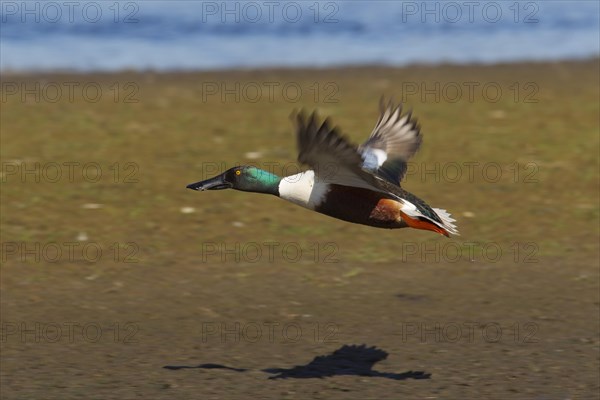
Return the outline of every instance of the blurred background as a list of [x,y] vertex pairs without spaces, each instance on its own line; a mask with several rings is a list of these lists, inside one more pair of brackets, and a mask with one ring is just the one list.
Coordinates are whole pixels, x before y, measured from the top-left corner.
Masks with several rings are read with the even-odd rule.
[[[600,335],[599,165],[600,109],[600,7],[595,1],[1,1],[0,6],[0,344],[1,348],[0,395],[2,399],[140,398],[267,399],[380,399],[415,398],[564,399],[598,398]],[[382,94],[404,104],[419,119],[424,143],[410,164],[402,187],[456,217],[461,236],[447,238],[429,231],[376,229],[333,219],[269,196],[233,191],[193,192],[184,187],[240,164],[252,164],[284,176],[300,171],[290,113],[299,107],[328,116],[354,143],[362,143],[374,126]]]
[[221,2],[214,1],[80,2],[65,4],[58,2],[20,2],[2,1],[2,70],[74,70],[78,71],[153,70],[185,70],[260,67],[316,67],[350,65],[389,65],[398,66],[417,63],[487,63],[517,61],[579,59],[598,55],[599,3],[594,1],[457,2],[453,1],[423,2],[402,1],[296,2],[292,1],[264,2],[249,1]]

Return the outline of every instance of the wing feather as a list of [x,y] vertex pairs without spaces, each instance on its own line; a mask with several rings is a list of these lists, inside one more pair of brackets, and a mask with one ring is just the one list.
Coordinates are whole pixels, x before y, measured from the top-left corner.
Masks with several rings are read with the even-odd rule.
[[380,116],[369,138],[358,148],[365,161],[363,168],[370,170],[389,182],[399,186],[407,170],[407,162],[418,150],[422,142],[422,136],[416,119],[412,117],[412,111],[402,115],[402,105],[395,106],[391,99],[386,106],[383,97],[380,101]]
[[[362,152],[335,128],[331,126],[329,118],[320,123],[315,111],[306,118],[305,113],[301,111],[294,116],[299,154],[298,161],[311,167],[315,173],[315,178],[323,182],[363,188],[381,192],[394,196],[406,206],[405,211],[413,217],[426,219],[454,234],[458,234],[453,220],[445,210],[433,209],[420,199],[399,187],[398,183],[390,181],[381,175],[381,168],[374,172],[364,167],[364,152],[365,144]],[[385,127],[390,124],[389,120],[398,121],[401,112],[400,108],[389,107],[383,112],[380,123]],[[377,148],[382,142],[375,138],[371,143],[370,151],[383,151],[381,147]],[[403,125],[411,121],[410,113],[399,119],[405,121]],[[396,129],[398,122],[392,122],[389,129]],[[367,144],[373,137],[377,137],[379,133],[370,137]]]
[[363,158],[357,147],[353,144],[335,128],[331,126],[329,119],[325,119],[321,124],[315,111],[307,117],[301,110],[294,118],[296,130],[298,149],[298,161],[311,167],[315,172],[316,177],[324,182],[366,188],[379,191],[385,191],[378,183],[377,177],[362,168]]

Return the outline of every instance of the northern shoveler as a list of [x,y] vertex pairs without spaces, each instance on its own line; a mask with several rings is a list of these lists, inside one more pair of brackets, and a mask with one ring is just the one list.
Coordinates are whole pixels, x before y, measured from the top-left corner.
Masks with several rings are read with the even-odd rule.
[[230,188],[243,191],[271,194],[306,208],[346,221],[381,228],[401,228],[408,227],[433,231],[446,236],[459,233],[449,213],[442,209],[432,208],[419,198],[403,189],[400,184],[407,170],[407,161],[418,149],[422,141],[419,125],[410,112],[403,115],[401,106],[396,106],[390,101],[386,106],[382,100],[380,106],[381,114],[368,140],[358,147],[352,144],[333,127],[327,118],[321,124],[315,112],[306,117],[302,111],[294,116],[299,154],[298,161],[313,168],[295,175],[281,177],[253,166],[240,166],[232,168],[215,177],[188,185],[187,188],[200,191],[226,189]]

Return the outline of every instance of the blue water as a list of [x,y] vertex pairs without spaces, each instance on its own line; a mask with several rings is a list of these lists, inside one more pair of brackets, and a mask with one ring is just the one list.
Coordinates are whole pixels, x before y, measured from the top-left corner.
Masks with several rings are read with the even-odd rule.
[[108,71],[126,69],[178,70],[278,66],[325,66],[370,64],[403,65],[414,63],[488,63],[527,60],[551,60],[593,57],[600,55],[600,1],[437,1],[433,2],[413,1],[163,1],[4,1],[0,1],[0,70],[53,70]]

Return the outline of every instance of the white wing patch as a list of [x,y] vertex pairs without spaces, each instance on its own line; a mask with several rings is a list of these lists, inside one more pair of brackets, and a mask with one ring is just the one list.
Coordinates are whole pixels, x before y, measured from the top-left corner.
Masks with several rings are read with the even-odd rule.
[[412,217],[421,217],[423,216],[418,210],[415,205],[404,199],[399,199],[403,202],[402,212]]
[[398,187],[406,172],[408,159],[413,156],[420,146],[422,139],[419,126],[410,112],[403,115],[401,105],[395,106],[391,100],[386,106],[383,97],[380,102],[380,116],[375,127],[366,142],[360,146],[359,150],[364,161],[362,165],[363,169],[373,173]]
[[279,194],[281,198],[306,208],[313,210],[323,202],[329,190],[329,185],[318,179],[315,180],[315,174],[313,170],[309,170],[304,172],[286,177],[281,180],[279,186]]
[[384,150],[373,148],[366,147],[362,154],[364,158],[364,162],[363,163],[362,168],[369,171],[376,172],[379,168],[387,159],[387,154]]

